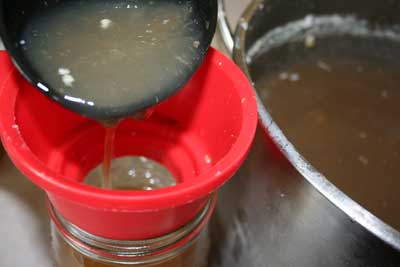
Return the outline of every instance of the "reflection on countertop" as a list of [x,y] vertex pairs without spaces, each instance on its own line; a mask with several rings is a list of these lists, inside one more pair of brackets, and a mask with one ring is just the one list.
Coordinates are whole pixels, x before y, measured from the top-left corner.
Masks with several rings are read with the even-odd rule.
[[50,250],[50,242],[49,221],[46,209],[45,200],[45,194],[25,178],[14,166],[2,150],[0,161],[0,202],[2,206],[0,210],[0,235],[2,239],[0,246],[0,266],[17,266],[48,267],[52,266]]

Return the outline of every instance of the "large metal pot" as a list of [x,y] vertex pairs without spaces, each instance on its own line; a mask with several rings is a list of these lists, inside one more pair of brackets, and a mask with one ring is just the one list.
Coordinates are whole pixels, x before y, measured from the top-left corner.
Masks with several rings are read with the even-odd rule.
[[[400,233],[389,225],[385,223],[358,204],[332,184],[328,179],[305,160],[288,140],[259,100],[260,130],[247,162],[234,179],[225,188],[221,194],[216,221],[215,233],[220,235],[216,259],[212,266],[230,267],[295,266],[400,266]],[[249,48],[266,33],[279,26],[304,17],[309,14],[354,14],[366,18],[386,18],[380,21],[395,23],[400,23],[400,2],[390,0],[338,0],[334,1],[318,0],[256,0],[251,3],[241,17],[234,37],[232,37],[226,19],[222,0],[220,0],[220,33],[235,61],[251,80],[252,74],[246,60]],[[275,150],[276,145],[290,163],[285,162]],[[265,138],[264,131],[268,133],[271,139]]]

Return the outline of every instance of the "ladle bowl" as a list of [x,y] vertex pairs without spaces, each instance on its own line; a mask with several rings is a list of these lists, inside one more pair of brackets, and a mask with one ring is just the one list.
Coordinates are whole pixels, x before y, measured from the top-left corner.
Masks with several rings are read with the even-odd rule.
[[[66,93],[61,93],[50,86],[46,77],[42,77],[37,70],[32,65],[23,53],[24,42],[21,42],[23,33],[26,26],[30,21],[33,16],[37,16],[51,12],[53,7],[69,0],[4,0],[0,0],[0,36],[6,49],[11,56],[15,65],[27,80],[39,90],[39,91],[65,107],[76,112],[89,117],[100,120],[106,120],[119,118],[129,116],[142,111],[164,100],[173,95],[186,84],[202,62],[206,54],[215,33],[217,17],[217,0],[195,0],[196,8],[193,9],[195,16],[201,24],[202,33],[194,56],[189,60],[190,66],[186,68],[163,87],[158,90],[157,93],[151,94],[145,98],[140,100],[134,99],[127,104],[116,107],[102,107],[78,101],[74,98],[66,97]],[[172,3],[180,1],[176,0],[157,0],[155,4],[159,1]]]

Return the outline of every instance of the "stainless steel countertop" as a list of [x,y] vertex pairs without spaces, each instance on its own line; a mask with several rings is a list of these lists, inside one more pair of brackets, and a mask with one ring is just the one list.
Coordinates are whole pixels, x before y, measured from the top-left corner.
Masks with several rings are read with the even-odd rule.
[[49,221],[45,207],[45,198],[44,193],[27,180],[23,175],[19,173],[7,157],[3,155],[0,161],[0,202],[2,206],[0,210],[0,236],[2,237],[0,248],[0,266],[9,267],[17,266],[48,267],[52,266],[50,254]]
[[[0,246],[0,266],[9,267],[25,266],[28,267],[52,267],[49,220],[45,206],[45,194],[20,174],[6,156],[0,157],[0,202],[2,206],[0,210],[0,236],[3,238]],[[227,12],[233,25],[241,13],[244,8],[251,0],[227,0]],[[214,41],[213,46],[219,48],[218,41]],[[4,49],[3,45],[0,41],[0,50]]]

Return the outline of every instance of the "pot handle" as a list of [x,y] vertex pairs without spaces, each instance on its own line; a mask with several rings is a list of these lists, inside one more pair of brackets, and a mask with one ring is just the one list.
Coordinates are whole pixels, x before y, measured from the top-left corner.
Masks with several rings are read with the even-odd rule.
[[234,46],[234,34],[229,24],[225,8],[225,0],[218,0],[218,34],[225,48],[230,56],[232,55]]

